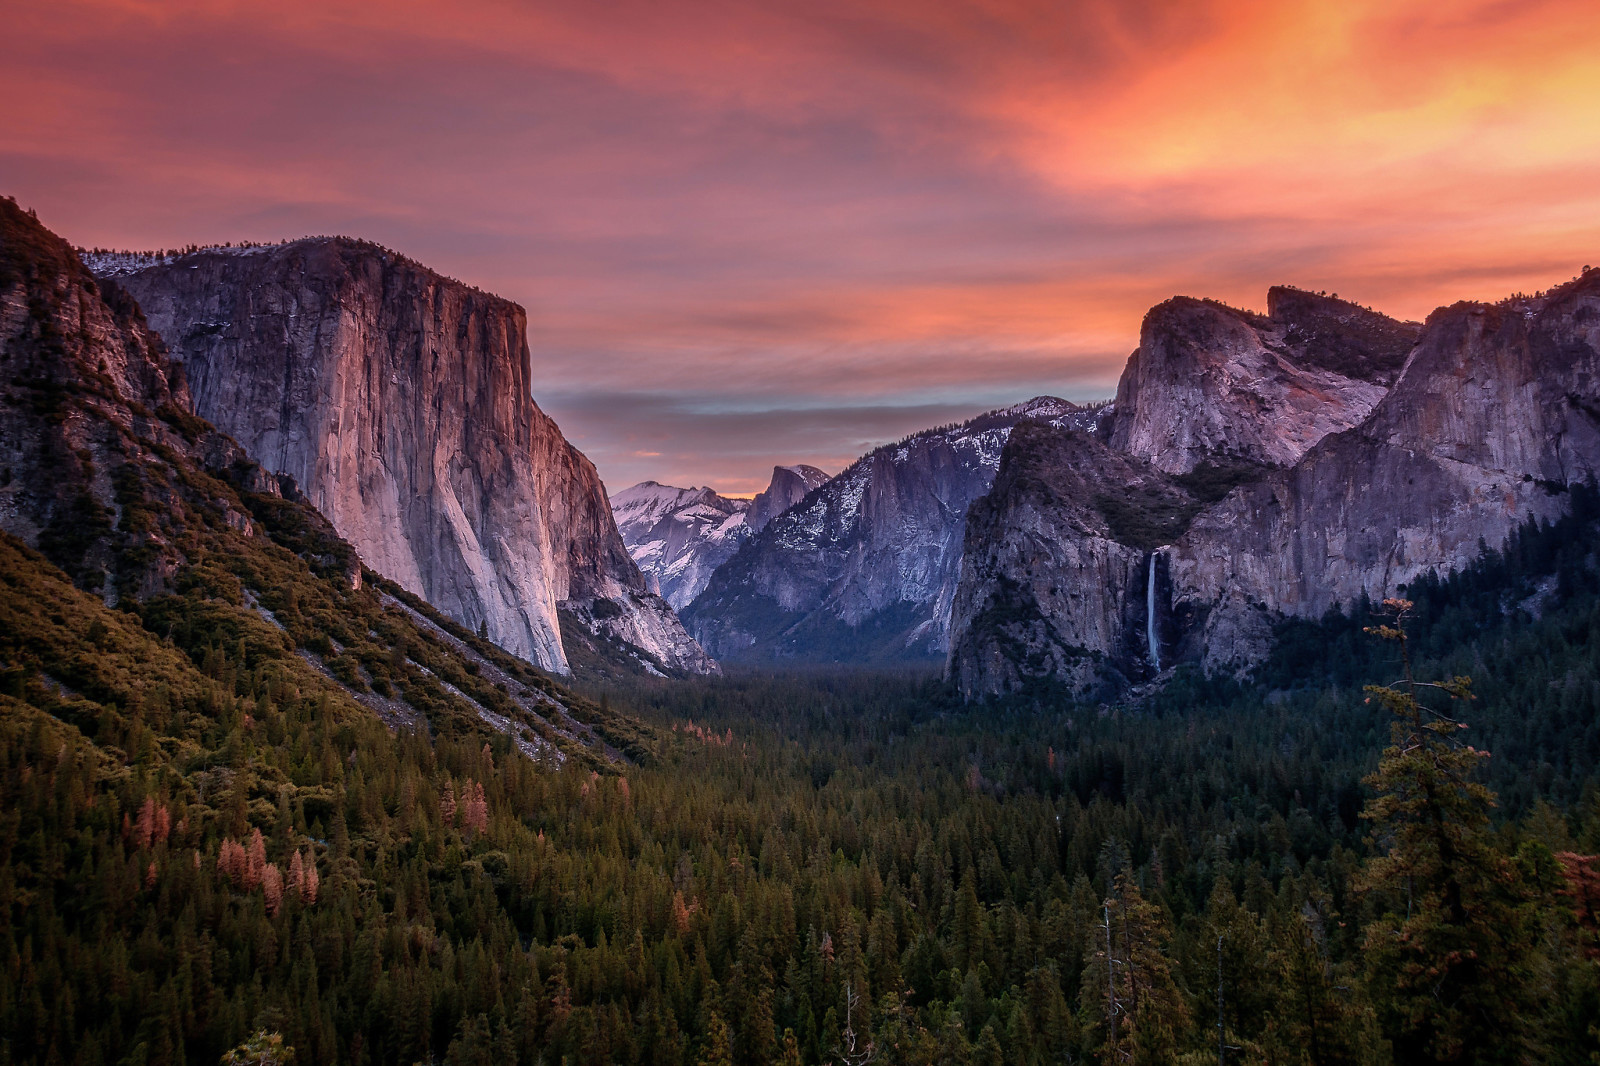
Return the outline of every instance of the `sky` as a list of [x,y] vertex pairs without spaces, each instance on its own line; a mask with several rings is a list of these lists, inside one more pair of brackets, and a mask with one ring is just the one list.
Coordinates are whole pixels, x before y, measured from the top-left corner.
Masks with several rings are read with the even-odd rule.
[[1044,393],[1082,401],[1110,396],[1149,306],[1180,293],[1261,309],[1272,283],[1329,291],[1404,318],[1422,319],[1437,305],[1547,288],[1600,261],[1600,5],[1590,0],[1184,0],[788,0],[229,2],[222,0],[0,0],[0,187],[77,245],[141,249],[338,233],[371,239],[527,308],[535,398],[618,490],[645,478],[747,494],[764,488],[773,465],[807,461],[833,473],[875,444]]

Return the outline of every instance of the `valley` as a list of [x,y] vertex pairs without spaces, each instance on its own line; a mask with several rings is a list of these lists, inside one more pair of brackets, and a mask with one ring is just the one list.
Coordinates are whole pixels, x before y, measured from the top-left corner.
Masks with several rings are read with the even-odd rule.
[[321,1063],[991,1063],[1244,1061],[1260,1063],[1589,1062],[1600,1044],[1600,497],[1596,488],[1600,272],[1497,304],[1456,304],[1414,324],[1301,290],[1272,289],[1264,315],[1185,298],[1153,308],[1112,402],[1034,399],[878,447],[837,473],[783,464],[753,501],[647,481],[614,493],[541,408],[524,310],[367,242],[332,237],[156,256],[84,256],[7,198],[0,201],[0,684],[0,1053],[14,1063]]

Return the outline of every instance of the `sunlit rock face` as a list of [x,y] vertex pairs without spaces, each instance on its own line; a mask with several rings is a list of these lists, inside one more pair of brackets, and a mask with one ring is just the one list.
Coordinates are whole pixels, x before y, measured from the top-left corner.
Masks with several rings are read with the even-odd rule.
[[1313,618],[1366,596],[1378,600],[1428,570],[1463,566],[1486,544],[1497,545],[1527,516],[1554,517],[1567,508],[1566,486],[1595,477],[1600,456],[1600,271],[1538,297],[1443,308],[1417,328],[1312,294],[1273,289],[1269,316],[1254,316],[1198,301],[1169,301],[1147,316],[1142,344],[1125,371],[1105,441],[1029,432],[1012,439],[991,494],[971,508],[950,643],[949,672],[969,694],[1000,693],[1042,680],[1087,691],[1107,691],[1178,662],[1199,663],[1212,672],[1244,670],[1270,652],[1274,622],[1288,616]]
[[1114,448],[1146,460],[1168,473],[1185,473],[1206,462],[1250,461],[1275,465],[1291,465],[1322,437],[1360,424],[1389,390],[1420,328],[1329,297],[1278,287],[1269,292],[1266,317],[1208,301],[1179,297],[1152,308],[1144,320],[1140,346],[1130,359],[1119,385],[1110,442]]
[[340,238],[314,238],[271,247],[207,250],[150,265],[106,263],[137,298],[183,368],[198,412],[231,434],[268,468],[285,471],[373,567],[508,649],[554,671],[567,671],[557,609],[603,622],[667,669],[699,671],[716,668],[647,585],[623,545],[595,469],[533,401],[524,309],[452,280],[378,246]]
[[1236,492],[1200,516],[1172,552],[1173,597],[1190,605],[1198,621],[1187,652],[1215,670],[1260,659],[1270,642],[1268,624],[1278,614],[1317,618],[1333,605],[1388,596],[1426,570],[1459,568],[1476,557],[1482,543],[1497,547],[1526,517],[1552,518],[1567,511],[1567,486],[1595,478],[1600,466],[1600,271],[1536,297],[1493,304],[1461,303],[1434,312],[1396,385],[1361,426],[1323,441],[1292,467]]
[[1106,411],[1043,397],[957,425],[928,430],[871,452],[785,510],[714,573],[705,590],[684,612],[689,629],[713,655],[756,661],[872,661],[938,658],[943,655],[967,509],[992,484],[1006,439],[1016,424],[1026,418],[1092,427]]

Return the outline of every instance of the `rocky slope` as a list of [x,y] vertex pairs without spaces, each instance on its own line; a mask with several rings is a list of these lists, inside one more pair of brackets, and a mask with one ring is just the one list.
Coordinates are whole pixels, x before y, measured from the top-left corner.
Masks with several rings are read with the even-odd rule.
[[817,661],[924,658],[942,656],[968,505],[988,490],[1011,428],[1027,417],[1090,427],[1103,415],[1103,408],[1085,408],[1054,398],[1041,398],[958,425],[926,431],[868,454],[776,518],[715,573],[703,593],[684,611],[685,623],[712,655],[756,661],[783,658]]
[[[571,757],[600,769],[622,750],[645,754],[650,730],[566,691],[530,665],[468,632],[361,565],[357,554],[283,477],[266,472],[230,439],[195,414],[180,372],[126,290],[86,270],[72,249],[9,199],[0,199],[0,479],[0,663],[8,678],[8,715],[34,714],[40,726],[95,739],[120,776],[132,760],[172,786],[171,768],[196,770],[258,796],[294,797],[297,785],[280,767],[243,769],[248,741],[214,748],[230,727],[282,732],[286,705],[310,707],[321,729],[348,728],[370,714],[392,726],[475,737],[502,735],[501,750],[559,764]],[[154,744],[149,726],[187,733],[178,748]],[[109,746],[145,736],[138,752]]]
[[752,535],[746,519],[750,501],[724,498],[709,488],[676,488],[648,480],[611,496],[610,501],[624,544],[653,587],[675,608],[682,609],[700,593],[715,569],[727,560]]
[[775,517],[804,498],[808,492],[827,480],[827,474],[814,466],[775,466],[769,487],[749,501],[723,497],[709,488],[676,488],[648,480],[614,495],[610,501],[624,544],[654,589],[676,609],[683,609],[704,590],[713,572]]
[[1140,343],[1120,379],[1110,440],[1113,447],[1176,474],[1206,463],[1227,464],[1241,461],[1290,465],[1322,437],[1360,423],[1389,389],[1418,334],[1417,324],[1400,322],[1349,303],[1294,289],[1275,287],[1268,292],[1268,315],[1262,316],[1209,301],[1178,297],[1153,308],[1144,319]]
[[[1009,691],[1041,679],[1089,690],[1149,677],[1177,662],[1198,662],[1213,672],[1246,668],[1269,650],[1274,621],[1287,616],[1318,617],[1332,607],[1389,596],[1425,570],[1460,567],[1528,515],[1547,518],[1565,511],[1567,485],[1593,478],[1600,467],[1600,271],[1537,297],[1440,309],[1420,328],[1393,384],[1354,425],[1340,429],[1385,381],[1407,327],[1291,291],[1276,290],[1272,315],[1258,323],[1195,301],[1167,303],[1147,318],[1145,338],[1124,375],[1114,422],[1105,444],[1044,433],[1020,434],[1007,451],[993,494],[972,509],[952,630],[949,670],[970,694]],[[1304,328],[1309,315],[1300,305],[1360,331],[1345,347],[1326,345],[1330,327]],[[1324,338],[1298,348],[1282,339],[1269,364],[1249,340],[1275,321],[1281,338]],[[1301,389],[1308,368],[1363,384],[1320,390]],[[1165,413],[1160,419],[1125,410],[1123,400]],[[1305,415],[1297,424],[1281,416],[1292,407]],[[1245,393],[1227,382],[1252,381]]]
[[557,673],[569,668],[557,610],[565,610],[598,637],[627,643],[649,669],[699,671],[716,669],[628,557],[593,466],[532,401],[524,311],[517,305],[445,278],[380,246],[341,238],[313,238],[275,246],[203,250],[150,263],[110,259],[103,264],[138,300],[184,370],[197,412],[227,431],[268,468],[285,472],[372,567],[503,647]]

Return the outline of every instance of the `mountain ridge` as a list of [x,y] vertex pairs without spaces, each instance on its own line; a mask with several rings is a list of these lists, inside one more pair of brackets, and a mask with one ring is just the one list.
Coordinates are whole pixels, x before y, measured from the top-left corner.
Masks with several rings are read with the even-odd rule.
[[[1214,674],[1247,671],[1269,653],[1278,621],[1313,617],[1363,598],[1376,602],[1430,571],[1460,569],[1486,544],[1497,546],[1525,519],[1552,520],[1566,511],[1565,487],[1595,478],[1600,463],[1600,273],[1590,272],[1544,293],[1489,303],[1460,302],[1431,313],[1400,359],[1399,346],[1411,325],[1383,326],[1379,338],[1389,345],[1367,363],[1368,385],[1394,380],[1360,420],[1339,429],[1367,398],[1323,392],[1315,416],[1291,428],[1266,418],[1254,428],[1288,428],[1278,436],[1244,436],[1246,447],[1224,448],[1180,422],[1192,413],[1201,428],[1238,423],[1241,409],[1227,389],[1185,392],[1194,370],[1240,350],[1237,329],[1215,348],[1176,368],[1178,401],[1162,396],[1152,361],[1131,357],[1118,396],[1145,394],[1170,423],[1166,452],[1135,434],[1120,402],[1113,430],[1099,450],[1044,432],[1018,437],[1003,460],[995,492],[971,510],[947,672],[971,698],[1045,683],[1100,694],[1188,662]],[[1167,475],[1187,500],[1097,486],[1088,502],[1065,491],[1088,471],[1104,471],[1129,458]],[[1242,313],[1197,301],[1168,302],[1145,325],[1187,308],[1203,333],[1224,313],[1254,330]],[[1280,380],[1253,394],[1290,396],[1309,357],[1277,362]],[[1096,579],[1077,580],[1072,569],[1086,558],[1116,561]],[[1277,306],[1313,295],[1275,289]],[[1122,522],[1086,522],[1084,505]],[[1306,428],[1328,430],[1307,444]]]

